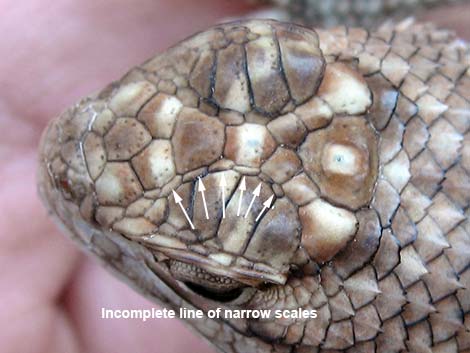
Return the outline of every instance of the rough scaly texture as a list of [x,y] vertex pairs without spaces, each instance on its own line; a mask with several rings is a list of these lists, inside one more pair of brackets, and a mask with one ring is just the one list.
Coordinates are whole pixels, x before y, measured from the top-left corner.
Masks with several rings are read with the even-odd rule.
[[[317,319],[294,319],[188,320],[191,325],[223,352],[462,352],[470,350],[470,181],[470,105],[469,47],[450,33],[427,24],[387,24],[372,33],[360,28],[311,29],[272,21],[247,21],[220,25],[194,36],[132,70],[120,80],[82,101],[51,122],[43,137],[40,154],[39,189],[46,206],[70,235],[143,294],[168,307],[255,309],[317,309]],[[261,183],[261,191],[247,217],[236,217],[241,181],[247,181],[242,210],[248,209],[252,191]],[[204,183],[210,220],[206,220],[196,181],[200,176]],[[193,231],[171,194],[175,189],[195,227]],[[270,194],[275,196],[272,208],[256,220]],[[226,218],[222,213],[220,181],[223,172]]]
[[364,27],[371,27],[376,26],[387,20],[395,19],[395,20],[418,13],[425,9],[437,6],[443,6],[469,0],[258,0],[258,2],[265,3],[272,3],[285,11],[288,18],[295,22],[299,22],[307,25],[311,25],[329,27],[337,25],[360,25]]

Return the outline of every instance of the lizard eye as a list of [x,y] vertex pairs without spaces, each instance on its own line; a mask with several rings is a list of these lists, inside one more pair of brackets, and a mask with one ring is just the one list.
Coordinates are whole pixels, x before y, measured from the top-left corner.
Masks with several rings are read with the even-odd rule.
[[224,302],[230,302],[240,297],[243,291],[243,287],[236,288],[230,289],[217,289],[211,286],[212,287],[205,286],[191,282],[184,282],[186,286],[190,289],[195,293],[203,297],[214,301],[226,303]]
[[193,292],[205,298],[219,302],[229,302],[238,298],[242,293],[246,285],[224,276],[215,275],[195,265],[175,260],[171,260],[169,264],[170,271],[174,278],[182,282]]

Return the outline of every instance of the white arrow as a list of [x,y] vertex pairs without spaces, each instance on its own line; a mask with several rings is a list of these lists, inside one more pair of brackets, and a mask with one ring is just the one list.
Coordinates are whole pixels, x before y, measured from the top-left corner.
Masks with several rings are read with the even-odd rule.
[[261,188],[261,183],[255,188],[256,189],[252,192],[253,196],[251,200],[248,208],[245,214],[244,218],[248,218],[247,217],[252,207],[256,197],[259,197]]
[[221,174],[220,184],[222,195],[222,218],[225,218],[225,193],[226,181],[224,173]]
[[204,207],[206,219],[209,220],[209,216],[206,202],[205,193],[206,189],[200,177],[199,176],[198,188],[198,192],[200,192],[201,193]]
[[261,217],[265,210],[270,208],[272,202],[274,197],[274,195],[271,195],[263,204],[263,208],[255,220],[256,223]]
[[239,203],[238,202],[237,216],[240,216],[241,209],[243,197],[243,194],[246,189],[246,186],[245,177],[243,177],[239,187],[240,192]]
[[182,204],[182,199],[173,189],[173,196],[176,204],[177,203],[179,205],[185,217],[189,223],[192,229],[194,230],[195,228],[186,211]]

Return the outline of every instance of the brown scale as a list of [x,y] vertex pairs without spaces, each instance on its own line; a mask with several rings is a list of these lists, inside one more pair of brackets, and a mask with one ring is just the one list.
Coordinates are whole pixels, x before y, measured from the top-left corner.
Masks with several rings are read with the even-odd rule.
[[[219,25],[186,40],[146,62],[96,95],[84,99],[50,124],[41,142],[39,188],[46,207],[83,247],[93,252],[154,300],[174,309],[191,306],[207,310],[219,307],[234,309],[317,310],[317,319],[283,318],[191,321],[196,330],[223,352],[464,352],[470,350],[470,200],[469,47],[448,31],[438,30],[429,24],[387,23],[371,33],[359,28],[318,30],[278,22],[258,20]],[[203,181],[210,220],[206,218],[197,178]],[[241,216],[237,216],[241,183],[246,183]],[[173,196],[173,189],[182,199],[181,204],[194,225],[193,229]],[[254,189],[262,187],[245,218]],[[265,210],[263,203],[272,195],[272,208]]]

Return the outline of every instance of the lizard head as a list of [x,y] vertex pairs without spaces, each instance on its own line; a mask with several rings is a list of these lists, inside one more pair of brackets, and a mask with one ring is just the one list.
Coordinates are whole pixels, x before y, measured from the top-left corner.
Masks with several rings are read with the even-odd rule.
[[[335,262],[346,269],[337,271],[346,276],[363,267],[377,250],[382,225],[388,225],[396,208],[371,205],[394,204],[393,186],[387,182],[380,182],[379,150],[388,151],[393,147],[380,145],[380,131],[389,125],[399,95],[382,75],[372,73],[365,75],[354,58],[325,55],[322,43],[334,48],[334,36],[298,26],[271,21],[245,21],[220,25],[192,37],[134,69],[119,81],[73,107],[52,123],[44,136],[41,149],[40,190],[47,205],[76,237],[101,257],[117,256],[111,262],[131,279],[144,264],[169,286],[194,304],[206,308],[223,302],[240,305],[260,301],[266,304],[268,293],[305,288],[310,293],[325,293],[319,282],[320,272],[327,273]],[[271,328],[272,322],[265,326],[258,324],[249,329],[271,340],[283,340],[286,336]],[[304,302],[304,297],[298,299],[298,306],[323,307],[324,300]],[[137,260],[132,266],[122,263],[122,251]]]

